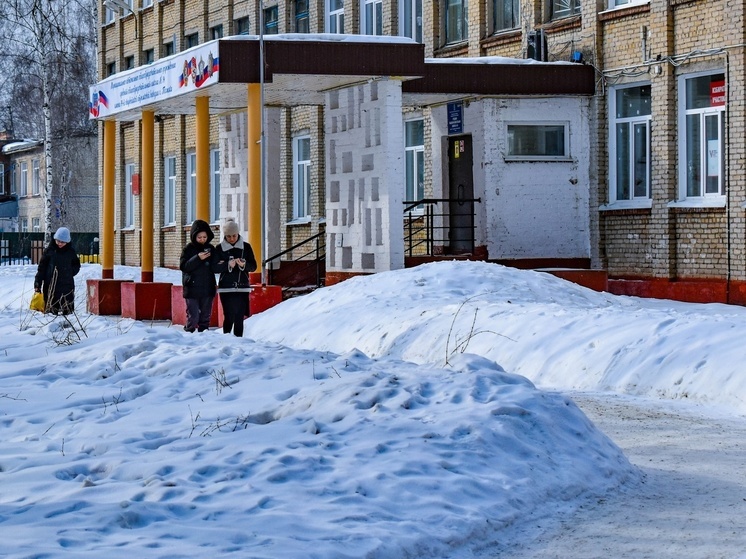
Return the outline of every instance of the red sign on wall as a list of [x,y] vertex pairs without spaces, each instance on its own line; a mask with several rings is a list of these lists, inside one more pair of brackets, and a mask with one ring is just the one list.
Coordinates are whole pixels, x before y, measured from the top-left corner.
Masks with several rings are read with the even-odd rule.
[[140,195],[140,177],[139,173],[136,173],[132,175],[132,194],[135,195]]
[[725,82],[723,79],[718,81],[714,81],[710,83],[710,107],[724,106],[726,102],[726,97]]

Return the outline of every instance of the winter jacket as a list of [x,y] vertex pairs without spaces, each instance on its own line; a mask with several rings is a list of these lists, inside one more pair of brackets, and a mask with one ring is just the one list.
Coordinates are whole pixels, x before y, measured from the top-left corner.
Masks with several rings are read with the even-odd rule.
[[[237,241],[232,245],[225,239],[216,247],[217,256],[214,270],[220,274],[218,286],[221,288],[242,288],[249,287],[249,273],[257,270],[257,264],[252,247],[239,236]],[[242,270],[237,264],[231,270],[228,264],[230,257],[237,259],[241,258],[247,262]]]
[[71,244],[66,244],[61,248],[57,246],[56,241],[52,241],[44,251],[39,263],[34,282],[34,288],[39,290],[44,294],[45,300],[46,312],[68,314],[74,310],[75,287],[74,277],[80,270],[81,266],[79,258]]
[[[211,297],[215,295],[216,289],[215,273],[213,269],[215,256],[215,249],[210,243],[215,236],[208,223],[202,220],[195,220],[191,227],[190,234],[191,242],[186,245],[182,251],[180,259],[180,269],[182,273],[183,298],[194,298]],[[197,234],[203,231],[207,233],[207,240],[205,244],[199,244],[196,240]],[[203,260],[199,258],[199,253],[205,250],[210,250],[210,257]]]

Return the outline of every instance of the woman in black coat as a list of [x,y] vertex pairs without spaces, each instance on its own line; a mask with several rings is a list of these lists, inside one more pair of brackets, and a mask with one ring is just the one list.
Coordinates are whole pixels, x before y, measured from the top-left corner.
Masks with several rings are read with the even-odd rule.
[[215,273],[213,269],[214,248],[210,243],[215,236],[208,223],[198,219],[192,223],[190,234],[191,242],[186,245],[182,251],[180,258],[180,269],[182,273],[183,296],[186,304],[186,324],[184,329],[189,332],[197,330],[201,332],[209,328],[213,302],[216,291]]
[[234,336],[243,337],[244,317],[249,316],[249,273],[258,269],[253,250],[250,245],[240,237],[238,226],[235,221],[228,220],[223,227],[223,239],[217,248],[218,254],[216,260],[215,271],[220,273],[219,283],[221,303],[224,317],[223,328],[223,333],[229,333],[233,330]]
[[68,315],[74,311],[75,286],[74,277],[80,270],[81,266],[79,258],[71,244],[71,235],[69,229],[65,227],[61,227],[55,232],[53,240],[44,251],[38,266],[34,282],[34,288],[36,292],[42,292],[44,296],[46,313]]

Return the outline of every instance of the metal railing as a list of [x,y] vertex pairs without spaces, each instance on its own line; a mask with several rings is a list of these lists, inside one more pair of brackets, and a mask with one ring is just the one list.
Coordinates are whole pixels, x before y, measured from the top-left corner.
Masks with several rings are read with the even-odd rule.
[[[271,257],[264,260],[263,265],[266,266],[276,261],[280,262],[280,267],[276,269],[271,267],[268,268],[268,280],[270,284],[279,285],[285,287],[299,287],[307,284],[307,278],[313,279],[314,285],[319,288],[324,285],[326,249],[326,233],[322,231],[313,236],[306,239]],[[291,256],[283,260],[287,255]]]
[[[471,199],[446,199],[424,198],[416,201],[404,201],[405,228],[404,235],[405,252],[407,256],[432,256],[436,254],[452,254],[473,252],[476,238],[475,221],[475,203],[481,203],[481,198]],[[457,204],[459,208],[463,208],[457,217],[451,212],[451,203]]]
[[[0,265],[23,264],[38,264],[46,245],[44,243],[44,233],[36,232],[0,232]],[[99,252],[98,233],[85,233],[73,232],[71,243],[79,257],[81,262],[99,263]]]

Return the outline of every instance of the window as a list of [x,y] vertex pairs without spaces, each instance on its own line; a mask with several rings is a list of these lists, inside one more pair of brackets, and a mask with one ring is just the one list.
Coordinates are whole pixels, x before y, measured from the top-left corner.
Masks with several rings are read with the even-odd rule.
[[679,118],[680,180],[681,194],[688,198],[693,197],[722,196],[725,192],[725,184],[723,178],[723,164],[724,112],[726,100],[726,86],[724,73],[708,75],[701,75],[694,77],[682,77],[679,82]]
[[114,22],[115,18],[115,11],[105,4],[104,5],[104,25],[110,24],[110,23]]
[[5,178],[5,165],[1,163],[0,164],[0,194],[5,194],[6,183]]
[[221,175],[220,154],[220,150],[216,149],[211,151],[210,157],[211,165],[211,184],[210,207],[210,220],[212,223],[219,221],[220,215],[220,183]]
[[115,62],[111,62],[106,64],[106,73],[107,77],[110,76],[114,75],[116,72],[116,64]]
[[383,27],[382,20],[383,16],[382,7],[382,0],[362,0],[363,4],[362,10],[364,35],[374,35],[378,36],[383,35]]
[[308,0],[295,0],[294,4],[295,22],[295,33],[310,33],[309,18],[309,4]]
[[519,18],[520,12],[519,8],[520,4],[519,0],[492,0],[492,18],[493,32],[497,32],[510,29],[514,29],[520,26],[520,22]]
[[650,84],[616,89],[609,95],[610,107],[610,134],[614,135],[609,139],[610,202],[650,198],[650,156],[649,135],[651,115],[651,89]]
[[327,32],[331,33],[344,34],[344,7],[343,0],[326,0],[327,12]]
[[28,165],[25,161],[21,163],[20,176],[21,180],[20,189],[20,196],[28,196]]
[[235,20],[234,25],[235,30],[235,34],[240,35],[246,35],[250,33],[249,19],[247,15],[246,17],[239,18]]
[[215,40],[219,39],[223,37],[223,25],[221,24],[222,25],[217,25],[211,28],[210,31],[210,36],[211,40]]
[[400,32],[402,36],[411,38],[418,42],[422,43],[422,0],[403,0],[400,3],[400,23],[401,27]]
[[131,55],[124,58],[124,70],[126,70],[133,69],[135,66],[135,62],[134,55]]
[[124,228],[130,228],[134,227],[134,203],[133,180],[135,173],[135,166],[132,162],[125,165],[125,182],[124,205]]
[[38,159],[34,159],[32,162],[32,195],[40,195],[40,163]]
[[551,18],[554,19],[562,18],[578,14],[580,14],[581,4],[581,0],[552,0],[551,5]]
[[41,231],[41,227],[40,223],[41,221],[40,217],[33,217],[32,220],[32,231],[37,233]]
[[16,165],[11,163],[10,178],[10,191],[11,195],[15,195],[17,191],[17,183],[18,183],[16,175]]
[[447,44],[465,41],[467,38],[467,0],[445,0],[446,4],[445,17],[445,39]]
[[163,198],[164,202],[163,225],[166,226],[175,224],[176,219],[175,215],[176,211],[176,157],[170,156],[164,159],[164,191]]
[[154,49],[151,48],[143,51],[143,64],[152,64],[154,61]]
[[142,0],[142,9],[144,9],[152,6],[153,4],[153,0]]
[[650,0],[609,0],[609,9],[617,7],[626,5],[645,4],[650,2]]
[[405,122],[405,156],[406,178],[406,194],[405,201],[413,202],[424,198],[424,120],[413,120]]
[[278,34],[279,30],[278,25],[279,21],[278,20],[278,6],[272,6],[264,10],[264,34],[271,35]]
[[164,43],[162,47],[162,56],[165,57],[169,56],[174,54],[175,50],[174,49],[174,42],[172,41],[170,42]]
[[186,214],[187,224],[191,224],[196,218],[196,153],[192,152],[187,154],[186,158],[187,186],[187,203]]
[[191,33],[193,34],[185,35],[185,49],[188,49],[197,46],[199,43],[199,34],[197,33]]
[[568,123],[547,123],[543,124],[529,123],[514,123],[507,125],[508,142],[508,153],[506,159],[513,160],[551,160],[566,159],[569,154]]
[[293,139],[293,218],[296,219],[305,217],[310,215],[310,169],[311,165],[310,156],[310,136],[298,136]]
[[29,230],[28,222],[28,218],[21,218],[21,232],[28,232]]

